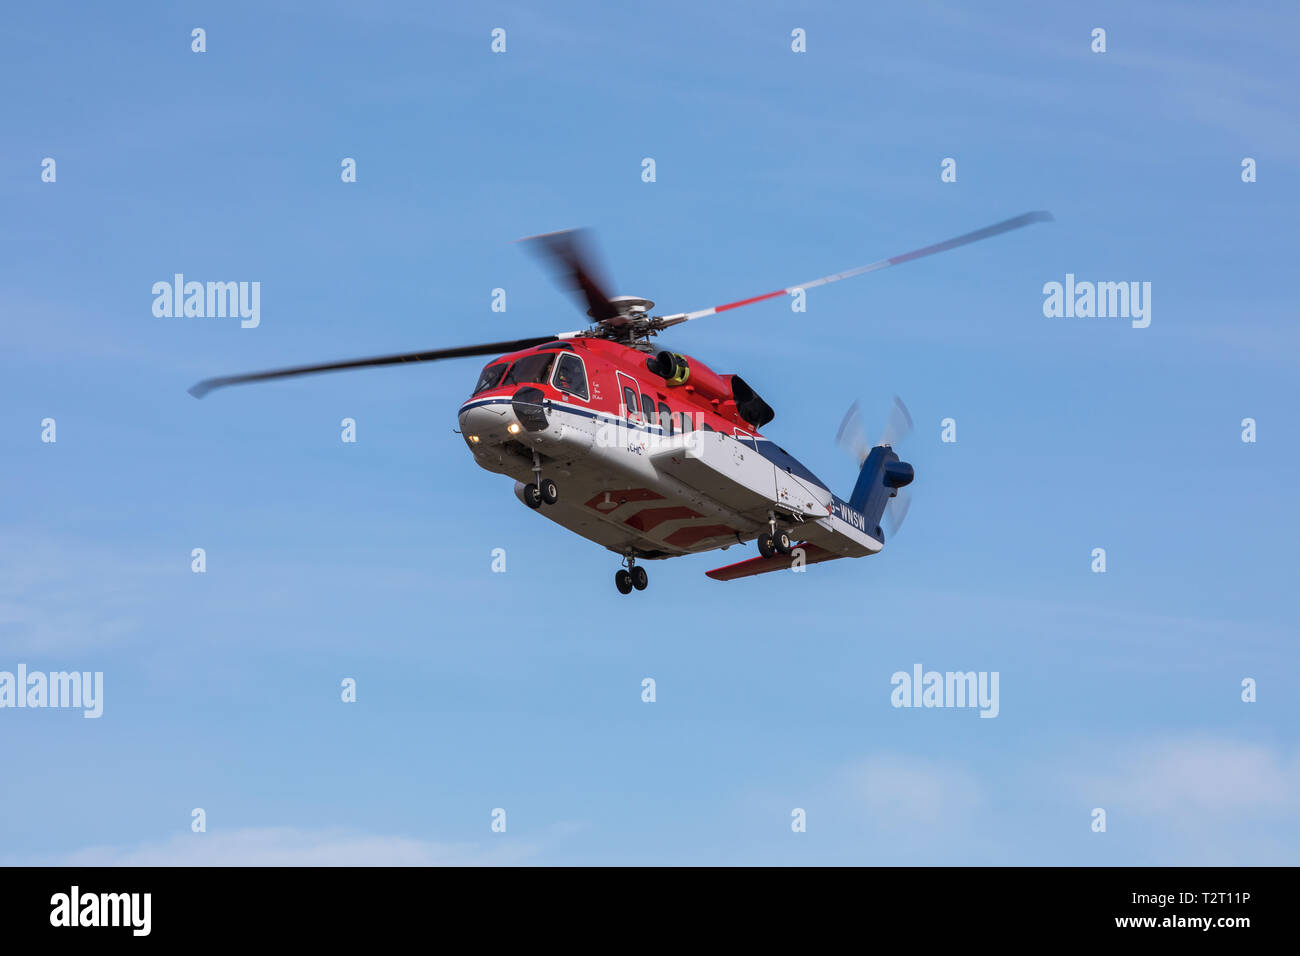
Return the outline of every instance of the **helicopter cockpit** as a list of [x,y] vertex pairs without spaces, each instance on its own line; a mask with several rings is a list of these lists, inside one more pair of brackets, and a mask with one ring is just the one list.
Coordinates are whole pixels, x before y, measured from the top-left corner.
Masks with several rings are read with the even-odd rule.
[[547,382],[556,353],[548,351],[524,356],[516,361],[501,380],[501,385],[511,385],[542,384]]
[[476,395],[495,388],[513,385],[529,385],[544,384],[550,381],[559,391],[588,399],[589,391],[585,366],[577,356],[561,351],[547,351],[525,356],[513,362],[503,361],[487,365],[481,372],[472,394]]
[[499,362],[486,366],[482,371],[473,392],[473,396],[494,388],[511,385],[541,384],[548,381],[556,352],[542,352],[525,356],[512,363],[507,361]]

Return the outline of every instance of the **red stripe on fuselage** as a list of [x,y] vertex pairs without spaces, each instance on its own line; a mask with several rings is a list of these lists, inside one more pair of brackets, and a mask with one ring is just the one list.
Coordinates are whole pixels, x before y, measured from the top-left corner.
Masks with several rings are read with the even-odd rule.
[[697,512],[687,507],[677,506],[678,507],[647,508],[628,518],[624,523],[629,526],[646,533],[661,524],[668,521],[704,517]]
[[708,526],[688,527],[680,529],[664,539],[668,544],[678,547],[689,547],[704,539],[713,537],[734,536],[736,533],[735,529],[722,525],[706,525]]

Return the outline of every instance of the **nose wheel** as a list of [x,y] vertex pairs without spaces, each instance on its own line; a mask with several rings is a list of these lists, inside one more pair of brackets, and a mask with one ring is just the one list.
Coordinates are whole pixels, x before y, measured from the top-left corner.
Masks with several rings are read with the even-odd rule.
[[523,492],[524,502],[531,508],[535,509],[540,508],[542,504],[553,505],[558,501],[558,489],[556,483],[550,478],[541,480],[540,484],[534,483],[525,484]]
[[533,470],[535,477],[535,481],[524,485],[523,497],[526,504],[531,508],[535,509],[540,508],[542,504],[553,505],[558,501],[558,488],[553,479],[541,477],[542,462],[540,456],[534,451],[534,461]]
[[632,589],[643,590],[648,586],[648,575],[644,568],[635,564],[635,559],[630,556],[626,560],[628,567],[617,572],[615,578],[616,587],[620,593],[625,594],[631,593]]

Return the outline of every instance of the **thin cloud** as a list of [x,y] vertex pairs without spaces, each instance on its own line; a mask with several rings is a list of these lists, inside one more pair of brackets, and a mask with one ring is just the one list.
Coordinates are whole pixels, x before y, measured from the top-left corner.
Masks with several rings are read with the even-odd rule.
[[218,832],[180,834],[166,841],[127,846],[99,846],[86,848],[40,863],[61,866],[450,866],[516,865],[531,862],[539,849],[534,843],[519,843],[501,834],[499,846],[469,843],[443,843],[402,836],[364,834],[340,829],[308,830],[284,827],[267,827]]

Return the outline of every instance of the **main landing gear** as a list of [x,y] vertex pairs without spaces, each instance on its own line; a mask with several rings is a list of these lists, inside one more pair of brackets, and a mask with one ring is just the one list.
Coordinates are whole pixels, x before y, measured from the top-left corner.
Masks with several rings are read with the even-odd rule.
[[535,509],[540,508],[542,504],[553,505],[558,501],[558,487],[552,479],[541,477],[541,458],[535,451],[533,455],[534,461],[533,470],[535,477],[535,481],[525,485],[523,491],[524,502],[531,508]]
[[771,558],[777,555],[789,555],[792,550],[792,541],[787,531],[777,529],[774,514],[769,514],[769,525],[770,531],[761,533],[758,537],[757,542],[760,553],[764,558]]
[[648,585],[648,575],[644,568],[635,564],[635,558],[629,554],[625,559],[626,568],[616,572],[615,579],[616,587],[621,594],[629,594],[633,589],[644,590]]

